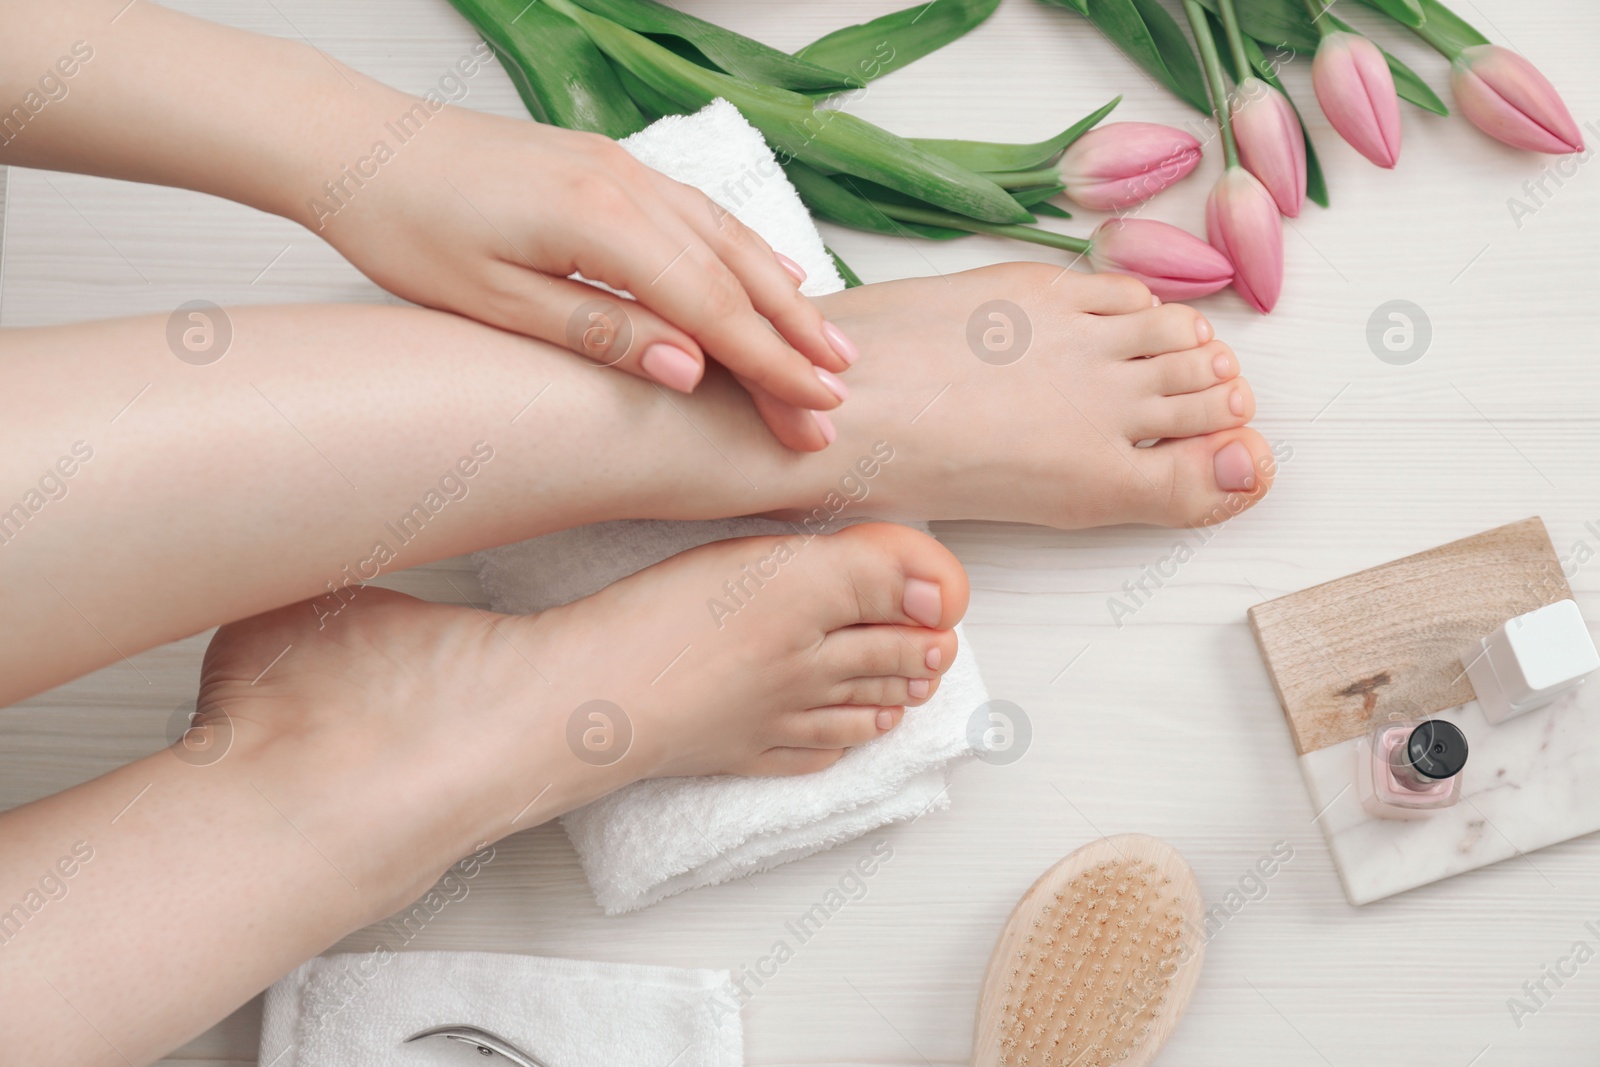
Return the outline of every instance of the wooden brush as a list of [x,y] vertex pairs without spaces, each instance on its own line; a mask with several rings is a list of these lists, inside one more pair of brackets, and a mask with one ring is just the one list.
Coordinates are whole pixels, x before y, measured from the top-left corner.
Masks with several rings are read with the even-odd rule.
[[1150,836],[1131,834],[1100,839],[1078,849],[1045,872],[1022,897],[1008,919],[991,956],[978,1009],[972,1067],[1084,1067],[1114,1063],[1129,1067],[1149,1065],[1178,1022],[1194,989],[1203,958],[1203,902],[1191,869],[1173,848]]

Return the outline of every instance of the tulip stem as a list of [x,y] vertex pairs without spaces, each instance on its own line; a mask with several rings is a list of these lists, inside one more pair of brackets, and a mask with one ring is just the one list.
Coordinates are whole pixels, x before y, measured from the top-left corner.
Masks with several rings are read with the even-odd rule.
[[1322,17],[1329,13],[1333,5],[1333,0],[1305,0],[1305,5],[1312,24],[1319,34],[1319,39],[1337,31]]
[[1253,67],[1246,51],[1233,0],[1218,0],[1218,11],[1223,27],[1225,36],[1240,80],[1252,75]]
[[[1218,50],[1205,13],[1198,0],[1184,0],[1184,8],[1199,49],[1213,107],[1213,115],[1218,124],[1226,165],[1230,168],[1239,164],[1237,147],[1232,129],[1226,92]],[[1251,69],[1246,63],[1240,71]]]
[[1005,237],[1085,255],[1090,251],[1091,244],[1089,240],[1026,225],[988,223],[938,210],[872,201],[872,207],[885,216],[902,221]]
[[996,172],[982,172],[984,176],[1004,188],[1010,190],[1046,185],[1054,185],[1060,182],[1060,173],[1056,166],[1036,169]]

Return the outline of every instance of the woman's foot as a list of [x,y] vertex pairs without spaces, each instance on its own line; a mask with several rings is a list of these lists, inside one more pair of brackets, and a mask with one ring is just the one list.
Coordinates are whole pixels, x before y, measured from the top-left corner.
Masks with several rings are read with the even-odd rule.
[[199,699],[200,731],[185,740],[197,752],[225,734],[245,759],[273,749],[298,753],[288,763],[310,784],[318,773],[370,781],[369,812],[290,813],[314,821],[403,820],[420,831],[463,833],[462,849],[534,825],[638,778],[685,774],[791,774],[817,770],[896,726],[906,709],[929,699],[957,652],[952,628],[967,608],[968,584],[958,561],[932,538],[906,527],[869,523],[833,535],[747,538],[706,545],[657,564],[586,599],[533,616],[500,616],[360,586],[332,616],[304,602],[221,628],[207,654]]
[[1267,441],[1244,425],[1255,414],[1254,396],[1230,347],[1215,339],[1204,315],[1182,304],[1156,306],[1144,285],[1123,275],[1085,275],[1035,263],[1009,263],[948,276],[874,284],[821,298],[824,314],[855,339],[862,357],[846,376],[851,399],[830,414],[839,437],[829,450],[807,461],[806,471],[819,477],[800,491],[802,512],[879,440],[894,452],[875,485],[871,514],[899,517],[993,519],[1075,528],[1133,522],[1180,526],[1219,522],[1254,504],[1270,487],[1275,464]]

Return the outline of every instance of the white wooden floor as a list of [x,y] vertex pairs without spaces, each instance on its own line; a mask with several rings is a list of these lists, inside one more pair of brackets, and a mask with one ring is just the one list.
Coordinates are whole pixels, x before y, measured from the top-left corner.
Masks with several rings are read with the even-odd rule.
[[[1457,119],[1438,120],[1406,107],[1404,160],[1395,174],[1371,168],[1312,115],[1337,206],[1308,212],[1287,231],[1288,274],[1280,312],[1261,319],[1228,294],[1204,303],[1256,386],[1263,432],[1294,447],[1269,502],[1225,528],[1133,617],[1115,626],[1106,603],[1183,535],[1131,528],[1073,534],[973,522],[938,529],[967,565],[975,588],[968,627],[994,694],[1022,705],[1034,723],[1033,749],[1014,766],[967,765],[956,774],[952,810],[747,881],[681,896],[630,918],[601,918],[558,829],[520,834],[415,947],[487,949],[733,969],[752,961],[878,836],[891,840],[895,856],[856,902],[799,951],[746,1010],[747,1058],[754,1064],[965,1063],[981,969],[1008,907],[1042,868],[1095,834],[1137,830],[1165,836],[1190,858],[1210,899],[1219,900],[1279,841],[1291,842],[1295,858],[1213,938],[1196,999],[1163,1062],[1202,1065],[1533,1064],[1595,1062],[1600,963],[1580,972],[1519,1029],[1506,1003],[1581,938],[1600,913],[1600,840],[1582,839],[1356,911],[1344,904],[1243,614],[1256,601],[1533,513],[1544,516],[1564,556],[1600,516],[1600,356],[1595,343],[1600,171],[1585,165],[1518,227],[1506,205],[1548,160],[1500,148]],[[168,309],[195,297],[223,303],[380,298],[317,239],[287,223],[197,195],[63,175],[12,172],[0,323],[18,325]],[[1011,0],[973,36],[864,92],[852,107],[906,135],[1037,139],[1123,91],[1118,118],[1181,121],[1190,117],[1072,14],[1028,0]],[[193,693],[204,636],[137,657],[139,671],[115,666],[0,713],[0,806],[43,796],[161,746],[168,713]],[[182,6],[240,26],[307,39],[348,62],[414,92],[431,86],[473,40],[444,0],[189,0]],[[1600,9],[1582,1],[1457,0],[1460,13],[1534,59],[1562,90],[1580,123],[1600,115]],[[981,238],[940,246],[831,231],[833,245],[867,280],[946,272],[1007,257],[1049,258],[1049,254]],[[901,2],[746,5],[698,0],[685,6],[787,48]],[[1370,313],[1391,298],[1415,301],[1432,321],[1431,348],[1407,367],[1378,361],[1364,338]],[[173,1057],[185,1063],[254,1063],[259,1004],[253,1003]],[[464,560],[397,575],[393,584],[441,600],[473,587]],[[1216,160],[1156,205],[1150,214],[1197,229]],[[519,105],[498,69],[474,79],[468,104],[517,114]],[[1391,33],[1397,51],[1444,92],[1444,62]],[[1600,618],[1600,563],[1572,579],[1585,612]],[[1290,66],[1287,82],[1310,104],[1307,63]],[[1372,26],[1358,4],[1345,18]]]

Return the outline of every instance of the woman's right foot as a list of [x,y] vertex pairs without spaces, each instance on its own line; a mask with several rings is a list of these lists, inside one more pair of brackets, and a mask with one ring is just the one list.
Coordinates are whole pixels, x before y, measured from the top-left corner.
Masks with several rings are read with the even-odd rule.
[[1245,425],[1255,413],[1255,399],[1233,351],[1215,338],[1202,314],[1182,304],[1156,305],[1144,285],[1126,276],[1084,274],[1036,263],[1009,263],[939,278],[918,278],[861,287],[821,298],[825,315],[854,339],[862,355],[845,377],[851,392],[848,402],[829,414],[839,436],[830,448],[795,465],[806,474],[796,495],[804,513],[858,460],[892,448],[894,457],[876,478],[870,513],[884,517],[990,519],[1072,528],[1128,523],[1186,526],[1219,522],[1256,503],[1269,489],[1276,464],[1267,441]]

